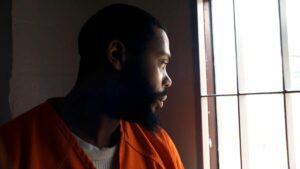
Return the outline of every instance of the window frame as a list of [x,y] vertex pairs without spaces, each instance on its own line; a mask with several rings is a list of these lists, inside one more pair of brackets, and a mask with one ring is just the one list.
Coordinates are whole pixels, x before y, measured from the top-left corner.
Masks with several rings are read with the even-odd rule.
[[[287,112],[287,94],[296,93],[300,93],[300,90],[286,90],[286,80],[289,76],[288,71],[288,60],[289,56],[288,51],[286,24],[286,11],[285,0],[278,0],[279,10],[280,41],[282,77],[283,87],[282,91],[241,93],[239,89],[238,61],[236,64],[237,78],[237,94],[216,94],[215,86],[213,42],[212,23],[212,17],[211,0],[196,0],[196,15],[197,23],[193,26],[197,26],[196,34],[197,40],[194,40],[197,46],[195,51],[198,58],[194,58],[197,78],[199,89],[197,88],[199,95],[196,100],[199,105],[197,105],[200,109],[200,115],[197,115],[197,135],[197,142],[202,144],[198,147],[198,166],[202,168],[219,169],[218,140],[218,132],[216,108],[216,98],[219,96],[236,96],[238,101],[239,134],[241,167],[239,168],[243,169],[242,146],[240,107],[240,96],[256,95],[267,94],[265,95],[274,94],[281,94],[283,97],[284,114],[286,147],[287,153],[288,169],[292,169],[290,155],[291,154],[290,150],[293,150],[289,141],[290,135],[289,137],[288,120],[289,116]],[[207,114],[203,113],[202,101],[205,97],[207,100]],[[205,68],[201,67],[201,61],[200,55],[206,55],[204,60],[206,63]],[[209,143],[209,157],[206,157],[205,147]],[[205,128],[208,128],[209,141],[208,142],[205,134]],[[207,127],[203,121],[207,115],[208,125]],[[201,81],[201,76],[205,76],[206,84]],[[202,94],[202,87],[205,85],[206,94]],[[237,44],[236,35],[236,29],[235,32],[235,50],[237,49],[236,42]],[[234,25],[235,23],[235,11],[234,13]],[[235,0],[233,0],[233,7],[235,4]],[[236,59],[238,59],[238,55],[236,52]],[[205,70],[204,74],[201,72]]]

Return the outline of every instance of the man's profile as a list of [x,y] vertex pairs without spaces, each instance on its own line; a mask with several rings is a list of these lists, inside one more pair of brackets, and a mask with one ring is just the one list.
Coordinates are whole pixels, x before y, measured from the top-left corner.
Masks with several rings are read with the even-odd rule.
[[160,127],[157,111],[163,107],[164,102],[167,98],[167,90],[173,84],[166,69],[171,57],[169,46],[169,40],[164,26],[150,14],[139,8],[123,4],[115,4],[101,9],[84,24],[78,36],[78,46],[80,57],[80,63],[77,81],[71,92],[62,98],[52,98],[25,113],[0,127],[0,141],[2,149],[0,153],[0,164],[4,164],[2,159],[6,159],[5,166],[1,166],[10,169],[88,169],[92,168],[103,169],[180,169],[184,168],[174,144],[166,132]]

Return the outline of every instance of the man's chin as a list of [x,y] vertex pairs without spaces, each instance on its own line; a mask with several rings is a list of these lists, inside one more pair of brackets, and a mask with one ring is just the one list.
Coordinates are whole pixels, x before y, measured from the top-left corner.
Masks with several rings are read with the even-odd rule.
[[153,105],[151,108],[151,113],[155,115],[157,115],[160,109],[157,105]]

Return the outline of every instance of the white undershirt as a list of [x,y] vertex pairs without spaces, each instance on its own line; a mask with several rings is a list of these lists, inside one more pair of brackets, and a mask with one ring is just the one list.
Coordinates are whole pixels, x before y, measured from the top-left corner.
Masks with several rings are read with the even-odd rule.
[[89,143],[88,143],[77,136],[73,133],[78,142],[81,147],[85,152],[91,160],[96,168],[99,169],[115,169],[117,165],[117,159],[116,161],[117,151],[117,144],[112,147],[103,148],[99,149],[99,148]]

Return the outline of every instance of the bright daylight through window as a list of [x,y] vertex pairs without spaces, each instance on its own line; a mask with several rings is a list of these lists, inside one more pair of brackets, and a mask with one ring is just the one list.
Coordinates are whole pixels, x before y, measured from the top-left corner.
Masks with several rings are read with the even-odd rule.
[[300,0],[198,0],[198,26],[200,63],[202,128],[204,163],[204,169],[300,169],[300,57],[300,26],[299,22],[300,10]]

